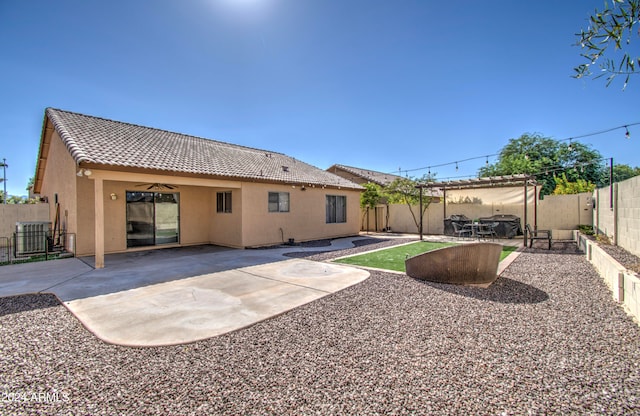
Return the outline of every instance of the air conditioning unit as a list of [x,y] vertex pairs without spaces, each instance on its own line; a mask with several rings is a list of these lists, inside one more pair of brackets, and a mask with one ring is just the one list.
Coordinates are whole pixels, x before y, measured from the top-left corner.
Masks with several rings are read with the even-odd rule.
[[40,253],[46,252],[48,236],[51,225],[51,222],[16,222],[16,236],[15,240],[16,248],[16,256],[20,255]]

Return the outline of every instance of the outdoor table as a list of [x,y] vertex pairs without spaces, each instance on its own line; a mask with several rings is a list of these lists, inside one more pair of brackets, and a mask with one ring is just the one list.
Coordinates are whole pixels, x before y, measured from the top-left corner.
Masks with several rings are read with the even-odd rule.
[[480,239],[480,236],[479,231],[487,231],[490,227],[490,225],[485,223],[477,222],[471,222],[473,223],[468,223],[463,225],[463,229],[470,229],[471,231],[471,235]]

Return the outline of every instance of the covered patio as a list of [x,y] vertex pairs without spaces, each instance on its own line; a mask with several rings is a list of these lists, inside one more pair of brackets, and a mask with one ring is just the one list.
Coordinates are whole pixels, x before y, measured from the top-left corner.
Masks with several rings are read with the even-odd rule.
[[[522,197],[521,201],[522,209],[522,220],[521,229],[525,230],[525,226],[528,216],[528,208],[529,204],[533,203],[533,215],[534,229],[537,229],[537,210],[538,192],[537,183],[534,176],[530,175],[511,175],[507,176],[490,177],[439,182],[432,182],[420,183],[416,186],[420,191],[420,201],[419,212],[423,212],[423,197],[425,190],[430,191],[438,190],[442,192],[443,196],[443,217],[447,219],[447,190],[467,190],[490,189],[512,187],[522,187]],[[423,240],[423,216],[420,216],[420,224],[419,229],[420,239]],[[526,231],[523,235],[523,241],[526,246],[527,240]]]

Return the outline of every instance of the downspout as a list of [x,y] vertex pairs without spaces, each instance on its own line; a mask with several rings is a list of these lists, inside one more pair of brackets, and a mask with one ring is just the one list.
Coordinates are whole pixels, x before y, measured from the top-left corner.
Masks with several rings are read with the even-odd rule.
[[423,186],[420,186],[420,202],[419,206],[420,212],[420,231],[419,229],[420,235],[420,241],[423,241],[423,193]]
[[538,217],[537,212],[538,196],[537,185],[534,185],[534,230],[536,230],[537,232],[538,226],[537,221]]

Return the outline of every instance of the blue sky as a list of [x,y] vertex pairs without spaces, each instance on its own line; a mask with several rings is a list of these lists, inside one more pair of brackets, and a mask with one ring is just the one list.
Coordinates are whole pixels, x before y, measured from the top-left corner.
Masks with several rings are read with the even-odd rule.
[[[2,97],[0,101],[0,158],[7,158],[7,193],[21,196],[34,173],[45,107],[52,107],[285,153],[324,169],[336,163],[389,172],[426,167],[497,153],[509,140],[529,131],[560,140],[640,122],[640,76],[636,76],[624,92],[619,81],[606,88],[603,80],[571,79],[573,68],[582,62],[575,34],[587,25],[587,18],[595,8],[602,8],[603,0],[566,1],[464,0],[453,2],[418,0],[172,0],[85,1],[1,0],[0,23]],[[640,166],[640,125],[631,127],[631,140],[626,140],[623,129],[579,140],[619,163]],[[431,169],[441,178],[475,175],[486,159],[482,159]],[[410,171],[409,175],[420,176],[428,170]]]

